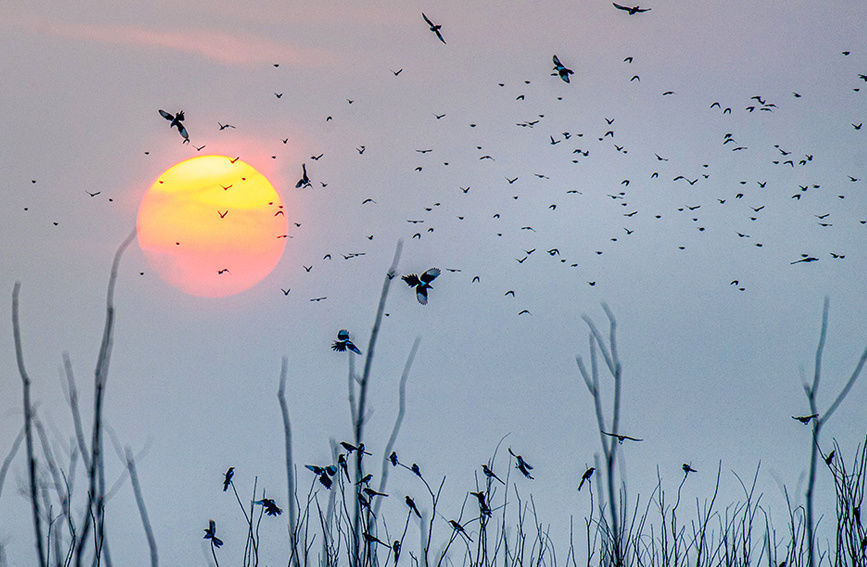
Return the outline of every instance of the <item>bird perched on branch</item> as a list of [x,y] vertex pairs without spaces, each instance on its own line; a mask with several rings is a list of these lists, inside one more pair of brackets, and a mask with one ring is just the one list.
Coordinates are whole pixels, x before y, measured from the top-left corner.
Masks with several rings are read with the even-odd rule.
[[183,143],[189,143],[189,135],[185,127],[182,123],[185,118],[184,111],[180,110],[177,114],[173,115],[159,108],[159,114],[165,119],[170,121],[170,128],[177,127],[179,133],[184,139]]
[[224,475],[223,488],[223,492],[227,491],[228,488],[232,482],[232,479],[234,475],[234,467],[231,465]]
[[344,329],[338,330],[337,340],[333,342],[332,347],[333,351],[342,352],[348,350],[360,355],[361,352],[350,339],[348,330]]
[[692,466],[686,463],[682,463],[682,470],[684,471],[685,475],[687,475],[691,472],[697,472],[697,470],[691,467]]
[[421,519],[421,515],[414,501],[409,495],[405,496],[405,501],[408,506],[412,512],[414,512]]
[[578,486],[578,491],[580,491],[585,481],[589,481],[595,471],[595,467],[589,467],[583,474],[580,482]]
[[498,481],[503,484],[505,484],[486,464],[482,464],[482,470],[485,476],[490,479],[494,479]]
[[432,288],[431,283],[440,273],[440,269],[436,268],[431,268],[423,272],[420,277],[414,273],[402,276],[402,280],[409,286],[416,289],[416,294],[418,302],[423,305],[427,305],[428,295],[428,290]]

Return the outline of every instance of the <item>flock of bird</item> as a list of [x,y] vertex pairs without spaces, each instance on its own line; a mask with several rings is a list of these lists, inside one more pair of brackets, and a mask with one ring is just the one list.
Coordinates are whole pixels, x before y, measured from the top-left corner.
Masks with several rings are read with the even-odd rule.
[[[773,189],[777,194],[787,188],[770,186],[766,179],[742,179],[735,190],[723,191],[713,183],[711,163],[677,165],[661,151],[639,159],[655,164],[647,170],[645,179],[627,177],[619,180],[619,189],[607,192],[612,204],[622,207],[623,225],[607,238],[609,247],[636,236],[636,217],[649,215],[658,222],[674,211],[681,222],[686,218],[698,233],[718,229],[728,230],[734,240],[761,249],[767,244],[752,235],[747,226],[760,223]],[[592,154],[608,152],[631,157],[629,139],[621,140],[615,117],[605,116],[601,127],[595,134],[547,124],[546,113],[537,112],[533,118],[515,122],[515,126],[536,138],[533,131],[546,127],[545,143],[573,164],[588,163]],[[633,204],[633,197],[657,184],[674,188],[680,183],[694,190],[692,200],[673,211],[647,211]],[[445,191],[416,215],[406,219],[411,228],[405,236],[411,241],[434,236],[433,214],[448,201],[451,206],[470,193],[472,186],[460,184],[457,189]],[[763,95],[754,95],[744,101],[742,110],[735,104],[724,104],[716,99],[709,103],[707,113],[719,112],[723,117],[741,114],[778,112],[785,104],[773,102]],[[525,266],[536,251],[586,276],[586,258],[566,259],[562,244],[539,244],[521,248],[513,260]],[[812,164],[817,151],[811,150],[798,154],[777,142],[772,151],[778,155],[769,161],[772,167],[786,169],[808,169]],[[741,204],[737,228],[711,226],[713,215],[703,215],[712,207],[730,207],[747,198],[751,203],[745,208]],[[808,199],[824,192],[824,184],[807,181],[794,184],[790,190],[792,202],[810,201],[812,207],[823,207],[822,201],[829,196]],[[545,208],[553,213],[569,214],[576,210],[574,203],[563,202],[562,198],[575,199],[585,195],[588,189],[567,188],[559,193],[552,192]],[[818,262],[823,258],[833,261],[846,260],[846,251],[834,249],[823,251],[804,251],[788,261],[793,265]],[[426,304],[430,281],[440,273],[440,269],[432,269],[404,281],[415,290],[419,303]],[[326,189],[329,183],[317,178],[325,173],[317,172],[315,181],[306,160],[300,164],[300,174],[294,188],[301,190]],[[744,153],[760,151],[767,155],[769,147],[759,149],[740,142],[734,131],[725,131],[720,138],[721,151]],[[486,189],[488,193],[499,193],[502,199],[518,201],[521,193],[504,193],[505,189],[523,184],[527,174],[505,175],[503,190]],[[575,72],[554,53],[552,75],[570,85]],[[190,137],[183,125],[184,111],[173,114],[160,109],[160,114],[176,128],[186,144]],[[444,26],[424,13],[420,17],[438,41],[445,45]],[[830,212],[819,208],[813,213],[818,227],[830,230],[835,224]],[[474,150],[480,165],[496,162],[496,155],[477,144]],[[526,104],[532,91],[531,80],[524,80],[522,89],[515,97],[515,104]],[[729,285],[740,292],[747,291],[745,274],[731,274]],[[613,3],[614,8],[634,17],[651,9]],[[848,174],[827,183],[838,189],[844,180],[851,184],[861,183],[860,176]],[[598,269],[584,281],[592,287],[604,278],[603,270]],[[437,153],[431,146],[414,150],[417,156],[426,160]],[[536,182],[551,182],[551,176],[534,170],[530,178]],[[362,207],[376,207],[378,200],[365,196],[359,200]],[[497,209],[491,210],[490,221],[501,222],[506,214]],[[521,224],[519,230],[529,236],[538,230],[531,224]],[[641,83],[640,74],[627,72],[628,84]],[[321,151],[310,156],[310,161],[318,163],[328,152]],[[468,277],[471,284],[481,283],[483,274],[475,273]],[[434,121],[440,122],[449,115],[445,112],[433,112]],[[354,146],[358,156],[364,156],[368,144]],[[598,257],[606,253],[606,246],[599,246],[592,252]],[[345,260],[362,256],[366,252],[344,254]],[[632,66],[636,57],[628,56],[622,60],[625,65]],[[413,171],[422,175],[428,165],[414,166]],[[860,131],[861,121],[852,121],[852,132]],[[516,290],[503,288],[503,294],[515,298]],[[661,91],[663,97],[676,96],[676,90]],[[793,101],[799,101],[805,96],[798,92],[792,92]],[[836,199],[846,199],[845,192],[837,189]],[[468,218],[469,214],[456,215],[458,224]],[[396,79],[405,70],[389,70]],[[235,127],[219,122],[219,131]],[[455,275],[464,268],[444,268]],[[515,311],[520,315],[532,314],[527,308]],[[504,229],[496,227],[495,235],[502,238]],[[677,250],[686,250],[687,243],[677,243]],[[322,255],[323,262],[331,259],[331,252]],[[309,301],[322,301],[328,296],[319,296]],[[865,81],[865,75],[856,74],[852,77]],[[303,266],[305,272],[311,272],[310,263]],[[859,94],[861,86],[854,86],[852,91]],[[333,121],[333,115],[327,115],[324,122]],[[291,287],[280,288],[287,296]],[[346,97],[351,106],[357,99]],[[857,220],[862,225],[867,224],[866,218]],[[468,128],[476,128],[478,123],[469,123]],[[507,85],[501,81],[497,86],[502,89]],[[274,96],[280,98],[283,94],[275,91]],[[564,101],[565,93],[555,100]],[[713,187],[702,192],[701,186]],[[372,232],[366,240],[375,239]],[[807,177],[802,172],[797,179]]]
[[[528,268],[541,255],[574,271],[591,288],[605,281],[604,265],[587,258],[598,257],[648,230],[647,218],[661,223],[672,215],[680,228],[689,227],[697,232],[726,231],[734,243],[763,249],[768,243],[751,231],[772,207],[781,212],[777,195],[789,191],[791,204],[784,213],[809,209],[816,227],[827,231],[851,219],[835,219],[828,200],[846,198],[845,184],[861,189],[862,177],[859,171],[841,172],[840,177],[820,183],[810,179],[809,171],[820,150],[809,148],[796,151],[779,142],[758,147],[740,140],[734,126],[723,122],[719,138],[720,152],[774,154],[767,166],[797,181],[788,186],[774,186],[763,173],[744,176],[732,190],[715,181],[715,168],[709,163],[676,163],[662,148],[648,156],[646,150],[631,150],[635,137],[621,134],[616,116],[602,116],[595,131],[579,131],[564,124],[554,124],[539,98],[551,90],[539,91],[530,79],[518,83],[520,90],[511,92],[517,112],[533,116],[515,121],[517,144],[543,152],[542,142],[554,156],[580,169],[602,153],[649,165],[643,177],[631,175],[618,180],[616,189],[609,187],[606,193],[611,203],[605,212],[610,215],[620,206],[622,223],[592,246],[575,253],[572,243],[536,237],[537,225],[522,222],[509,201],[524,201],[521,189],[532,192],[535,199],[541,192],[528,182],[560,187],[545,191],[545,211],[573,218],[584,209],[581,201],[592,190],[574,185],[581,180],[581,173],[564,181],[539,171],[514,171],[497,182],[493,174],[484,188],[458,182],[454,188],[441,188],[423,209],[408,215],[406,238],[411,241],[454,235],[471,218],[490,227],[498,239],[509,230],[518,230],[525,245],[514,251],[514,262]],[[810,96],[805,89],[793,92],[791,103],[775,102],[758,93],[740,103],[709,99],[706,112],[727,118],[788,111]],[[329,151],[318,150],[296,166],[300,170],[294,186],[298,191],[331,190],[325,179]],[[690,188],[690,200],[672,210],[649,210],[638,205],[655,185],[658,189]],[[436,232],[445,220],[438,210],[459,209],[462,198],[483,190],[491,207],[487,221],[479,218],[478,211],[461,212],[440,234]],[[846,261],[846,249],[802,250],[787,260],[792,266],[828,261]],[[196,153],[205,149],[206,145],[192,145],[185,112],[159,109],[159,114]],[[553,53],[551,75],[567,86],[575,84],[574,58]],[[433,269],[405,282],[414,289],[419,303],[426,304],[431,281],[440,274],[440,269]],[[441,150],[429,146],[413,149],[417,161],[411,171],[424,176]],[[477,159],[481,172],[497,163],[497,153],[477,143],[466,150]],[[422,12],[421,19],[443,49],[448,49],[445,25]],[[489,275],[468,267],[443,267],[451,275],[464,275],[470,284],[479,284]],[[356,249],[342,255],[347,261],[367,254],[364,247],[374,240],[376,229],[372,228]],[[640,85],[641,74],[629,71],[637,59],[632,54],[623,58],[626,83]],[[750,274],[732,273],[725,280],[733,289],[746,292]],[[650,8],[612,3],[615,10],[641,19]],[[360,195],[360,207],[375,209],[385,197]],[[851,90],[858,95],[867,74],[853,72]],[[237,130],[234,123],[216,121],[215,131],[222,133]],[[363,160],[372,144],[352,144],[358,158]],[[431,112],[436,123],[446,125],[449,112]],[[736,210],[721,222],[712,208]],[[859,134],[863,120],[852,119],[849,132]],[[515,298],[521,291],[504,285],[502,295]],[[217,273],[232,276],[231,266],[214,266]],[[405,75],[403,67],[389,71],[397,81]],[[311,273],[315,262],[309,258],[300,273]],[[552,103],[568,100],[568,90],[562,90]],[[336,254],[324,250],[320,261],[327,262]],[[661,92],[662,97],[676,97],[677,91],[670,89]],[[280,286],[282,295],[290,296],[292,285]],[[308,298],[312,303],[327,300],[326,294]],[[867,213],[861,212],[856,222],[867,225]],[[678,250],[687,250],[688,241],[674,243]],[[498,82],[496,88],[507,93],[506,82]],[[530,309],[515,309],[519,315],[530,315]],[[97,197],[102,191],[86,191],[89,198]],[[481,125],[473,122],[465,126],[471,131]],[[351,105],[359,99],[346,97],[346,104]],[[333,122],[334,114],[328,114],[323,122]],[[284,92],[273,92],[275,99],[282,99]],[[277,238],[291,238],[295,235],[281,234]],[[294,228],[299,230],[303,223],[295,221]],[[840,56],[847,57],[852,53],[846,49]],[[515,229],[507,227],[507,215]],[[532,100],[537,107],[527,112]],[[523,204],[523,213],[533,205]],[[228,211],[217,211],[222,219]],[[289,143],[288,136],[277,143]],[[659,231],[670,231],[670,224]]]

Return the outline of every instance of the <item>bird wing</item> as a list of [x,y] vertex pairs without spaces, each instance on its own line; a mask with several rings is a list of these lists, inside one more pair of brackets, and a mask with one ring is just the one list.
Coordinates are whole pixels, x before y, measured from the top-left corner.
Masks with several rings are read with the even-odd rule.
[[422,12],[422,16],[424,20],[428,25],[433,27],[435,24],[423,13]]
[[428,300],[427,291],[427,287],[423,286],[419,286],[416,288],[417,298],[418,302],[423,305],[426,305]]
[[556,55],[553,55],[553,62],[557,69],[558,69],[564,66],[562,64]]
[[339,352],[343,352],[345,351],[347,346],[345,341],[334,341],[332,345],[332,349],[335,351]]
[[159,114],[163,117],[168,120],[173,120],[174,116],[165,111],[161,109],[158,110]]
[[436,268],[431,268],[426,271],[421,275],[420,279],[422,283],[428,284],[434,280],[440,273],[440,269]]
[[414,287],[420,285],[421,281],[416,274],[403,275],[401,279],[407,283],[410,287]]
[[189,139],[189,135],[186,129],[182,124],[178,122],[177,125],[178,130],[180,134],[184,139],[188,141]]
[[361,355],[361,351],[350,341],[346,341],[346,348],[357,354]]
[[445,44],[446,42],[443,37],[439,29],[434,29],[434,31],[437,37]]
[[613,6],[621,10],[628,11],[631,9],[627,7],[620,5],[616,3],[613,3]]

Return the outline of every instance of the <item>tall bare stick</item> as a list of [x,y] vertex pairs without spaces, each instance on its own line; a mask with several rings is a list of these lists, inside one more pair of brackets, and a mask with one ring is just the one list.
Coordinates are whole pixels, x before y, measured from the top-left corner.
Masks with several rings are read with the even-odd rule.
[[[406,398],[406,384],[421,338],[417,337],[414,342],[406,361],[399,385],[399,406],[398,411],[392,431],[383,453],[380,481],[378,491],[383,493],[386,489],[390,462],[389,458],[395,443],[405,414]],[[378,516],[379,511],[382,499],[376,499],[374,507],[374,516]]]
[[25,434],[25,427],[22,426],[11,447],[0,468],[0,495],[2,495],[2,491],[5,479],[8,469],[18,450]]
[[30,397],[30,388],[31,382],[24,365],[22,345],[20,334],[19,311],[19,302],[20,282],[16,282],[13,287],[12,302],[12,316],[13,332],[17,363],[22,382],[23,392],[25,443],[28,462],[28,479],[34,530],[39,566],[47,567],[45,550],[43,544],[40,511],[37,489],[37,466],[34,454],[33,440],[32,409]]
[[292,450],[292,434],[287,402],[286,403],[285,391],[288,369],[288,359],[284,355],[282,359],[278,394],[277,394],[281,410],[284,429],[284,442],[287,484],[288,527],[290,539],[290,545],[292,557],[292,563],[294,567],[299,567],[300,559],[297,547],[297,537],[296,522],[297,515],[295,495],[296,494]]
[[[354,433],[356,447],[362,444],[367,394],[367,390],[376,342],[384,313],[386,301],[391,282],[395,276],[402,248],[402,240],[398,240],[392,262],[384,280],[374,323],[366,351],[365,363],[359,385],[358,404],[355,413]],[[358,499],[354,497],[354,512],[353,529],[354,539],[353,544],[355,563],[360,556],[361,534],[361,506]],[[363,451],[356,451],[356,482],[363,477],[362,466]],[[350,372],[350,389],[353,381],[352,371]]]
[[829,300],[826,296],[824,303],[820,335],[815,357],[814,372],[812,384],[804,384],[804,390],[809,404],[810,414],[815,416],[812,421],[809,478],[805,494],[807,519],[806,523],[808,556],[808,567],[814,567],[815,563],[814,514],[814,492],[819,451],[819,436],[822,428],[849,392],[867,361],[867,346],[863,352],[853,372],[835,399],[824,413],[819,412],[816,398],[820,382],[822,358],[827,332],[829,305]]
[[126,465],[128,470],[137,506],[139,511],[149,547],[151,564],[154,567],[158,567],[158,556],[156,542],[150,522],[147,513],[141,489],[137,475],[134,458],[132,451],[127,447],[125,450]]
[[[106,313],[104,329],[95,370],[94,388],[95,386],[93,425],[90,460],[88,470],[88,499],[83,530],[78,545],[75,565],[80,567],[91,520],[93,520],[95,541],[99,543],[97,552],[101,549],[104,542],[104,473],[102,455],[102,407],[112,344],[114,320],[114,292],[120,260],[124,252],[136,236],[135,228],[119,246],[114,256],[109,278],[106,297]],[[94,505],[96,512],[92,513]]]

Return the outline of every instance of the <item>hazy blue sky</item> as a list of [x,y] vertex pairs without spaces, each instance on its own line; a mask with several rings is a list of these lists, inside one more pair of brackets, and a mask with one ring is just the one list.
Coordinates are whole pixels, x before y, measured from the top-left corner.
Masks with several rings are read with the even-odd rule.
[[[521,483],[559,535],[568,533],[567,514],[585,515],[588,501],[574,487],[600,445],[591,405],[574,360],[588,351],[583,313],[604,327],[603,300],[617,315],[624,374],[623,431],[646,440],[625,450],[626,473],[634,488],[649,495],[658,467],[671,491],[687,461],[700,471],[685,489],[689,501],[708,492],[716,464],[748,476],[761,460],[760,485],[770,503],[780,504],[779,482],[799,489],[806,466],[808,431],[789,417],[807,412],[801,384],[812,365],[824,295],[832,299],[821,406],[840,388],[867,342],[867,128],[855,130],[867,117],[866,4],[862,1],[648,1],[649,12],[631,17],[606,2],[259,2],[253,9],[235,1],[76,3],[8,1],[0,6],[0,112],[4,206],[0,210],[0,337],[0,452],[6,453],[23,420],[11,329],[11,289],[20,280],[24,348],[39,414],[62,443],[72,429],[60,381],[61,353],[69,352],[88,409],[112,252],[135,225],[139,200],[160,173],[179,161],[206,153],[238,155],[268,176],[285,201],[291,235],[279,265],[259,286],[231,298],[205,299],[186,295],[160,280],[135,244],[123,259],[117,287],[117,324],[105,412],[116,436],[142,454],[137,467],[166,564],[204,563],[202,529],[215,517],[230,540],[244,533],[232,501],[219,490],[221,473],[234,464],[239,487],[250,488],[254,475],[274,495],[285,494],[281,420],[276,395],[281,356],[289,356],[290,406],[299,465],[329,459],[329,438],[351,438],[346,399],[346,357],[328,349],[338,329],[347,328],[365,350],[382,282],[398,239],[404,239],[400,273],[443,268],[424,308],[402,282],[394,280],[374,365],[368,444],[378,460],[394,419],[399,375],[414,338],[422,340],[408,386],[408,411],[396,450],[434,477],[446,474],[446,501],[457,506],[501,436],[537,468],[536,481]],[[0,500],[0,537],[11,565],[33,560],[22,452],[12,467]],[[109,503],[108,522],[116,562],[135,565],[146,551],[128,482]],[[851,452],[865,434],[867,386],[862,379],[824,431]],[[185,145],[158,113],[183,109],[193,144]],[[570,85],[551,75],[553,54],[574,71]],[[737,480],[725,473],[722,490],[729,501],[739,496]],[[427,28],[420,11],[442,24],[445,46]],[[314,188],[294,189],[305,162]],[[397,494],[419,488],[408,480],[391,477]],[[264,537],[284,533],[283,521],[266,524]],[[123,470],[109,446],[109,478]],[[805,253],[819,261],[793,264]],[[827,497],[830,478],[818,481]]]

